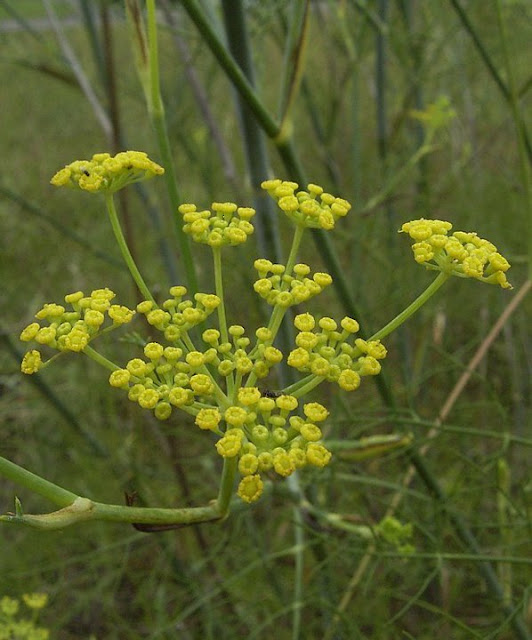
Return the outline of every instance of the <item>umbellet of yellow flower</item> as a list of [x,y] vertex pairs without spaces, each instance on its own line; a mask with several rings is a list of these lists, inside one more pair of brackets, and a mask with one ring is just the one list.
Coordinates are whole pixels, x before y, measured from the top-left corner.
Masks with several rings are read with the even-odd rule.
[[447,235],[452,228],[451,222],[432,219],[425,219],[421,218],[403,224],[400,231],[406,233],[415,241],[412,246],[415,261],[427,268],[464,278],[473,278],[485,283],[498,285],[504,288],[512,288],[505,275],[511,265],[497,250],[496,246],[472,232],[455,231],[451,236]]
[[145,152],[133,151],[124,151],[112,156],[108,153],[95,153],[90,160],[78,160],[67,165],[52,177],[51,184],[59,187],[63,186],[80,189],[85,191],[111,194],[130,184],[151,178],[164,173],[164,168],[152,161]]

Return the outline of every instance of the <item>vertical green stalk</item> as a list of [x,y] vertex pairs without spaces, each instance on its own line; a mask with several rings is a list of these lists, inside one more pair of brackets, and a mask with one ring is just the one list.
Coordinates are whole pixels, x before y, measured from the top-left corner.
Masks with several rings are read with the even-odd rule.
[[231,499],[232,498],[233,490],[237,467],[237,457],[232,458],[224,458],[222,474],[217,502],[219,512],[224,515],[228,513]]
[[155,301],[141,275],[130,252],[120,225],[112,194],[108,194],[105,196],[108,213],[114,234],[125,262],[139,290],[146,300],[151,300],[155,305]]
[[[487,68],[489,73],[504,97],[507,101],[511,101],[511,93],[502,78],[474,26],[463,7],[461,5],[459,0],[448,0],[456,12],[464,28],[471,38],[479,54]],[[519,127],[529,161],[532,161],[532,144],[528,135],[525,120],[519,119]]]
[[218,317],[218,322],[220,330],[222,342],[228,342],[229,340],[225,307],[225,303],[223,283],[222,260],[222,251],[221,247],[211,247],[213,254],[215,285],[215,293],[220,299],[220,304],[217,309]]
[[284,60],[282,70],[282,80],[279,104],[279,123],[280,130],[279,137],[284,137],[285,129],[291,130],[291,112],[297,96],[304,69],[304,61],[309,24],[309,0],[296,0],[292,4],[292,13],[285,48]]
[[[191,293],[196,293],[198,289],[197,277],[190,246],[190,240],[183,231],[178,209],[180,198],[176,180],[176,173],[167,128],[164,107],[162,100],[160,88],[157,28],[155,9],[155,0],[146,0],[147,18],[148,45],[149,49],[148,60],[148,74],[141,74],[141,78],[145,78],[148,86],[144,86],[148,105],[148,110],[152,124],[155,130],[162,162],[165,168],[165,179],[178,243],[185,270],[187,285]],[[136,16],[137,24],[137,29],[141,29],[140,16]]]
[[518,103],[517,89],[514,71],[508,46],[508,39],[505,25],[502,14],[501,0],[497,0],[496,3],[498,24],[502,48],[504,62],[506,69],[508,88],[508,98],[511,109],[512,117],[515,126],[519,159],[519,166],[521,181],[523,186],[525,206],[527,213],[529,234],[528,245],[528,278],[532,280],[532,184],[530,178],[530,166],[526,156],[525,138],[523,128],[521,125],[522,121]]
[[[246,99],[238,93],[236,97],[247,167],[254,192],[254,206],[258,213],[255,222],[260,253],[270,256],[275,263],[281,261],[282,251],[278,227],[276,209],[274,204],[260,188],[261,182],[270,176],[270,168],[264,135]],[[231,61],[233,65],[237,66],[253,90],[255,82],[254,68],[245,21],[245,11],[240,0],[222,0],[222,7],[229,51],[232,55]]]

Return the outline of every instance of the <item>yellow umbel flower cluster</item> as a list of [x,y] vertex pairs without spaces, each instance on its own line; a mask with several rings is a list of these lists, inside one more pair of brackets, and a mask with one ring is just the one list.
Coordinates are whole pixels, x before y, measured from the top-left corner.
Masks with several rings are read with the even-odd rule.
[[49,597],[43,593],[22,594],[22,600],[31,612],[25,612],[25,617],[20,617],[21,612],[19,599],[3,596],[0,600],[0,640],[48,640],[50,636],[50,631],[42,627],[37,627],[35,619],[39,610],[46,606]]
[[367,341],[357,337],[352,345],[349,341],[359,329],[358,323],[350,317],[343,318],[340,324],[341,331],[334,319],[325,316],[317,321],[313,315],[306,313],[295,316],[294,325],[299,331],[295,340],[297,348],[290,353],[287,360],[288,364],[302,372],[309,373],[335,383],[348,392],[355,390],[360,386],[361,377],[379,374],[381,370],[380,360],[385,358],[387,354],[386,347],[378,340]]
[[244,243],[253,232],[254,228],[250,221],[256,212],[252,207],[239,207],[234,203],[227,202],[223,203],[214,202],[211,206],[212,211],[208,210],[197,211],[196,204],[181,204],[178,209],[182,215],[185,223],[183,227],[184,232],[191,236],[195,242],[206,244],[214,248],[226,245],[234,246]]
[[296,182],[283,181],[279,179],[263,181],[261,186],[277,203],[279,207],[296,225],[306,228],[320,228],[324,230],[332,230],[339,218],[346,216],[352,205],[346,200],[324,192],[323,188],[314,184],[307,184],[307,191],[301,190],[296,192],[299,186]]
[[[249,349],[251,342],[241,325],[232,325],[227,329],[231,342],[222,342],[220,330],[206,328],[201,337],[206,346],[205,350],[196,350],[187,332],[199,324],[203,323],[219,304],[219,298],[211,294],[198,293],[194,296],[196,304],[184,298],[187,291],[185,287],[176,286],[169,289],[172,297],[164,301],[161,309],[148,300],[137,304],[137,311],[145,315],[148,323],[162,333],[169,346],[153,341],[144,346],[144,355],[148,359],[134,358],[128,362],[124,368],[118,368],[112,372],[109,379],[111,386],[127,390],[129,399],[137,403],[143,408],[153,410],[157,419],[166,420],[171,416],[173,408],[179,408],[196,416],[199,409],[206,406],[214,408],[227,402],[226,389],[221,389],[213,376],[219,376],[222,380],[232,376],[238,381],[251,374],[257,379],[267,376],[271,368],[282,360],[282,352],[272,345],[273,333],[264,326],[256,330],[257,341],[254,349]],[[209,421],[213,414],[202,412],[198,427],[215,431],[218,423],[214,425]]]
[[[110,304],[115,295],[109,288],[93,290],[89,296],[85,296],[81,290],[65,296],[65,302],[69,305],[70,311],[62,305],[53,303],[45,304],[35,316],[38,320],[46,322],[46,326],[41,326],[41,322],[34,322],[27,326],[20,334],[20,339],[25,342],[33,341],[41,345],[46,345],[61,352],[67,351],[82,352],[90,341],[105,331],[115,328],[131,321],[135,312],[122,305]],[[39,370],[43,364],[40,351],[33,349],[25,354],[21,366],[22,373],[32,374]],[[110,325],[105,326],[106,319],[111,321]]]
[[191,328],[204,322],[209,315],[220,305],[220,298],[214,294],[198,293],[194,295],[195,303],[184,299],[187,293],[186,287],[178,285],[170,288],[169,292],[172,297],[164,301],[161,309],[150,300],[141,302],[137,306],[137,311],[145,315],[148,323],[163,333],[168,342],[174,343],[181,339]]
[[125,151],[112,156],[108,153],[102,153],[94,154],[91,160],[80,160],[72,162],[56,173],[51,180],[51,184],[55,186],[64,186],[76,188],[90,192],[99,192],[107,194],[113,193],[127,185],[154,177],[164,173],[164,169],[149,158],[146,153],[137,151]]
[[505,273],[510,267],[509,262],[497,251],[497,247],[490,242],[481,238],[473,232],[454,231],[450,237],[448,233],[452,228],[452,224],[446,221],[426,219],[422,219],[411,221],[402,225],[401,231],[406,233],[415,241],[412,248],[416,262],[423,265],[428,269],[438,270],[448,274],[466,278],[473,278],[491,284],[499,285],[503,288],[513,288],[507,280]]
[[[238,458],[238,469],[242,477],[237,492],[241,499],[249,503],[258,499],[263,491],[262,473],[272,471],[283,477],[287,477],[297,470],[309,465],[325,467],[331,459],[331,453],[321,444],[322,432],[316,423],[326,419],[328,412],[323,406],[317,403],[309,403],[303,406],[304,417],[290,414],[298,408],[298,400],[290,395],[282,395],[276,398],[264,397],[257,387],[245,387],[239,389],[237,396],[237,404],[228,407],[223,414],[209,415],[208,420],[214,424],[223,419],[228,427],[216,446],[218,453],[225,458]],[[204,421],[203,413],[210,410],[202,410],[195,421]]]
[[314,274],[312,278],[308,277],[311,270],[308,265],[302,263],[294,265],[291,275],[285,273],[285,266],[281,264],[274,264],[266,259],[258,259],[253,263],[260,277],[254,284],[254,290],[269,304],[273,306],[277,305],[286,308],[296,304],[300,304],[319,294],[333,282],[330,274],[318,272]]

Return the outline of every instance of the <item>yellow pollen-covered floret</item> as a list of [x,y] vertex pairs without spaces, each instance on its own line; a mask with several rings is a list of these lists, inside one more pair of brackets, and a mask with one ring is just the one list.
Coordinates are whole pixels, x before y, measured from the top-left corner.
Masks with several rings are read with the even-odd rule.
[[109,378],[109,382],[111,386],[118,388],[127,388],[131,377],[131,373],[126,369],[119,369],[112,372]]
[[245,502],[250,503],[255,502],[262,494],[264,485],[262,480],[259,475],[248,475],[243,477],[239,484],[237,492],[238,496]]
[[233,429],[228,429],[224,436],[216,443],[216,448],[220,456],[230,458],[236,456],[239,452],[242,446],[243,432],[237,428],[231,428]]
[[202,408],[198,413],[195,420],[195,424],[204,430],[210,430],[215,431],[218,427],[221,420],[221,414],[217,408]]
[[306,453],[307,461],[311,464],[318,467],[322,467],[326,466],[329,462],[332,456],[331,452],[326,449],[323,445],[316,443],[309,443],[306,449]]
[[233,427],[241,427],[244,423],[248,415],[247,411],[241,407],[231,406],[224,413],[224,419],[228,425],[230,425]]
[[21,369],[22,373],[29,375],[36,373],[40,369],[42,365],[41,355],[39,351],[35,350],[31,350],[24,355],[21,365]]

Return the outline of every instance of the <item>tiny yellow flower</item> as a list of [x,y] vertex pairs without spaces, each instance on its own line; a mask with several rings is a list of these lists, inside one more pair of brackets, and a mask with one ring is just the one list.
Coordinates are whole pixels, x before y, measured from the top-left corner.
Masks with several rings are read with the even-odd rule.
[[168,399],[171,404],[177,407],[183,406],[189,404],[193,403],[193,395],[191,390],[180,387],[175,387],[170,390],[168,395]]
[[48,601],[48,595],[44,593],[31,593],[29,594],[23,594],[22,598],[24,602],[29,608],[37,610],[41,609],[45,607]]
[[40,327],[39,323],[34,322],[27,326],[21,333],[19,338],[21,341],[28,342],[34,339],[41,327]]
[[298,400],[294,396],[288,395],[282,395],[275,399],[275,403],[277,407],[283,411],[290,412],[288,411],[293,411],[297,408],[298,404]]
[[210,430],[215,431],[218,427],[218,425],[221,420],[221,414],[217,408],[202,408],[198,413],[195,419],[195,424],[201,429],[206,430]]
[[239,472],[244,476],[249,476],[254,474],[257,470],[259,465],[259,461],[257,456],[251,453],[247,453],[242,455],[239,461],[238,466]]
[[227,458],[235,457],[240,452],[242,445],[243,433],[240,429],[234,428],[228,430],[225,434],[216,444],[216,448],[218,452],[222,457]]
[[245,502],[251,503],[257,500],[262,494],[264,485],[262,480],[259,475],[247,475],[240,481],[237,492],[239,497]]
[[110,385],[116,388],[127,388],[131,376],[130,372],[126,369],[119,369],[114,371],[110,374],[109,381]]
[[144,348],[144,352],[145,356],[151,360],[156,360],[160,359],[163,355],[164,351],[164,347],[160,344],[156,342],[151,342],[146,344]]
[[310,442],[316,442],[322,439],[323,435],[321,431],[318,426],[312,423],[308,422],[303,424],[300,430],[301,436],[306,440]]
[[350,391],[356,390],[360,385],[361,380],[360,376],[357,372],[350,369],[344,369],[340,374],[338,380],[338,384],[343,390]]
[[305,314],[300,314],[295,317],[294,322],[294,326],[300,331],[307,332],[311,332],[314,328],[316,323],[315,319],[312,315],[308,313],[303,313]]
[[329,411],[322,405],[316,402],[304,404],[303,411],[308,419],[314,422],[321,422],[325,420],[329,415]]
[[22,373],[29,375],[36,373],[40,369],[42,365],[41,355],[39,351],[35,350],[31,350],[24,355],[21,365],[21,369]]
[[292,460],[288,454],[288,453],[283,450],[278,451],[274,452],[273,457],[273,467],[276,472],[281,476],[286,477],[290,475],[295,471],[295,467]]
[[108,317],[112,320],[114,324],[119,325],[125,324],[131,321],[135,313],[135,311],[128,308],[122,305],[111,305],[108,310]]
[[246,407],[250,407],[256,404],[260,398],[261,394],[260,390],[256,387],[247,387],[239,389],[237,394],[238,402]]
[[159,402],[156,406],[154,410],[154,414],[157,419],[162,421],[166,420],[171,416],[172,410],[171,405],[167,402]]
[[158,402],[160,398],[159,392],[154,389],[145,389],[139,396],[138,400],[139,405],[143,408],[148,409],[154,409]]
[[307,461],[311,464],[318,467],[322,467],[326,466],[329,462],[332,455],[323,445],[315,443],[311,443],[307,445],[306,452]]
[[245,422],[248,416],[248,414],[246,410],[240,407],[232,406],[227,409],[224,414],[224,419],[227,424],[233,427],[241,427]]
[[200,395],[208,395],[212,394],[214,390],[214,386],[212,380],[208,375],[204,374],[194,374],[190,379],[190,386],[194,393]]

